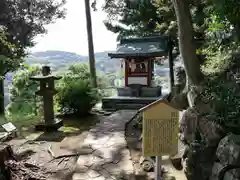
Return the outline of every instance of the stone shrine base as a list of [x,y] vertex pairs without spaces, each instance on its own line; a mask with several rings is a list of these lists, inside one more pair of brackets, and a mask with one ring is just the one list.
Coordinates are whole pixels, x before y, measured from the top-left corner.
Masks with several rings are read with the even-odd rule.
[[41,123],[36,125],[35,128],[36,131],[40,131],[51,132],[56,131],[61,127],[63,126],[63,121],[59,119],[55,119],[55,123],[51,124],[45,124],[45,122]]

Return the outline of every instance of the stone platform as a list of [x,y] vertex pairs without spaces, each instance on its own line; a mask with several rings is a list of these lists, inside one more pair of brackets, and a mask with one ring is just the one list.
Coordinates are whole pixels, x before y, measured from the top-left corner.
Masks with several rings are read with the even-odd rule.
[[139,97],[123,96],[119,96],[115,95],[117,96],[107,97],[103,98],[102,101],[102,108],[108,110],[114,110],[129,109],[136,110],[140,109],[145,106],[159,99],[164,97],[165,96],[153,97]]
[[126,147],[127,143],[125,139],[125,125],[137,112],[133,110],[122,110],[116,112],[109,116],[104,119],[99,123],[92,129],[90,131],[83,144],[84,148],[90,149],[89,154],[79,156],[76,166],[75,172],[73,175],[72,180],[114,180],[119,174],[123,173],[127,175],[130,180],[134,170],[129,151]]

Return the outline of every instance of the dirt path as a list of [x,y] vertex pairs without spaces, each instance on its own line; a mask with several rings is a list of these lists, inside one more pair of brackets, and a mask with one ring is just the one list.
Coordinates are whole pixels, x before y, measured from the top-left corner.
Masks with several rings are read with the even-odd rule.
[[31,130],[20,131],[19,138],[16,138],[7,142],[12,148],[15,154],[22,154],[21,162],[30,164],[41,168],[41,172],[47,176],[47,180],[71,180],[72,176],[74,172],[78,156],[55,159],[55,160],[49,152],[49,148],[54,154],[54,156],[66,155],[79,153],[85,138],[89,135],[88,134],[89,130],[97,124],[104,116],[100,115],[96,115],[85,118],[69,118],[65,119],[64,126],[56,132],[49,133],[39,132],[35,132]]
[[100,122],[92,129],[90,131],[87,137],[84,141],[84,145],[83,147],[92,149],[92,152],[86,155],[81,155],[78,159],[75,171],[73,175],[73,180],[114,180],[119,176],[123,176],[128,180],[132,179],[133,170],[133,166],[129,151],[126,147],[127,143],[125,137],[125,125],[136,113],[136,111],[126,110],[122,110],[114,113]]
[[47,141],[29,141],[29,142],[25,139],[17,139],[11,140],[8,144],[12,146],[13,149],[16,154],[24,154],[23,161],[24,162],[34,165],[38,167],[42,167],[48,177],[48,180],[70,180],[71,177],[74,171],[78,156],[74,157],[63,158],[54,160],[49,151],[50,146],[53,152],[54,152],[55,156],[71,154],[76,153],[86,137],[88,132],[84,132],[79,135],[64,138],[61,142]]

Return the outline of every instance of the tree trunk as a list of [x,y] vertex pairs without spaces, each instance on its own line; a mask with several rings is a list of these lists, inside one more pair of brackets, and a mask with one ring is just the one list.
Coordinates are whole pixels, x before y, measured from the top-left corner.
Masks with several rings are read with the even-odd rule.
[[170,38],[169,47],[169,51],[168,55],[169,61],[169,70],[170,68],[169,72],[170,82],[170,86],[171,94],[172,92],[175,96],[176,91],[175,93],[174,83],[175,85],[174,80],[174,68],[173,57],[172,53],[173,47],[172,41]]
[[14,155],[13,151],[11,147],[12,146],[6,145],[0,145],[0,179],[7,180],[7,179],[11,179],[11,174],[10,169],[6,166],[5,162],[8,160],[14,159],[15,158]]
[[198,85],[201,81],[203,77],[203,74],[201,73],[199,60],[196,54],[196,48],[194,40],[194,34],[189,5],[189,1],[187,0],[172,0],[174,7],[178,23],[179,39],[179,47],[181,55],[182,56],[185,69],[188,83],[194,85]]
[[86,18],[87,31],[88,37],[88,42],[89,58],[89,63],[91,76],[92,82],[93,87],[95,88],[97,87],[97,83],[96,72],[95,65],[94,48],[93,44],[92,29],[91,14],[90,7],[90,3],[89,1],[91,0],[85,0],[85,4]]
[[0,115],[4,114],[4,108],[5,110],[4,105],[4,79],[0,77]]

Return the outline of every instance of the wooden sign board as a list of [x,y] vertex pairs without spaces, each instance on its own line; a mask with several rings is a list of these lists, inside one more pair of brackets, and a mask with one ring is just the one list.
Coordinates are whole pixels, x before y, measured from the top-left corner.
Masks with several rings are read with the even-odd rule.
[[143,149],[142,147],[143,152],[143,156],[157,156],[172,155],[176,155],[178,152],[178,143],[179,121],[179,111],[173,108],[167,104],[163,102],[161,103],[155,104],[155,105],[143,111]]

